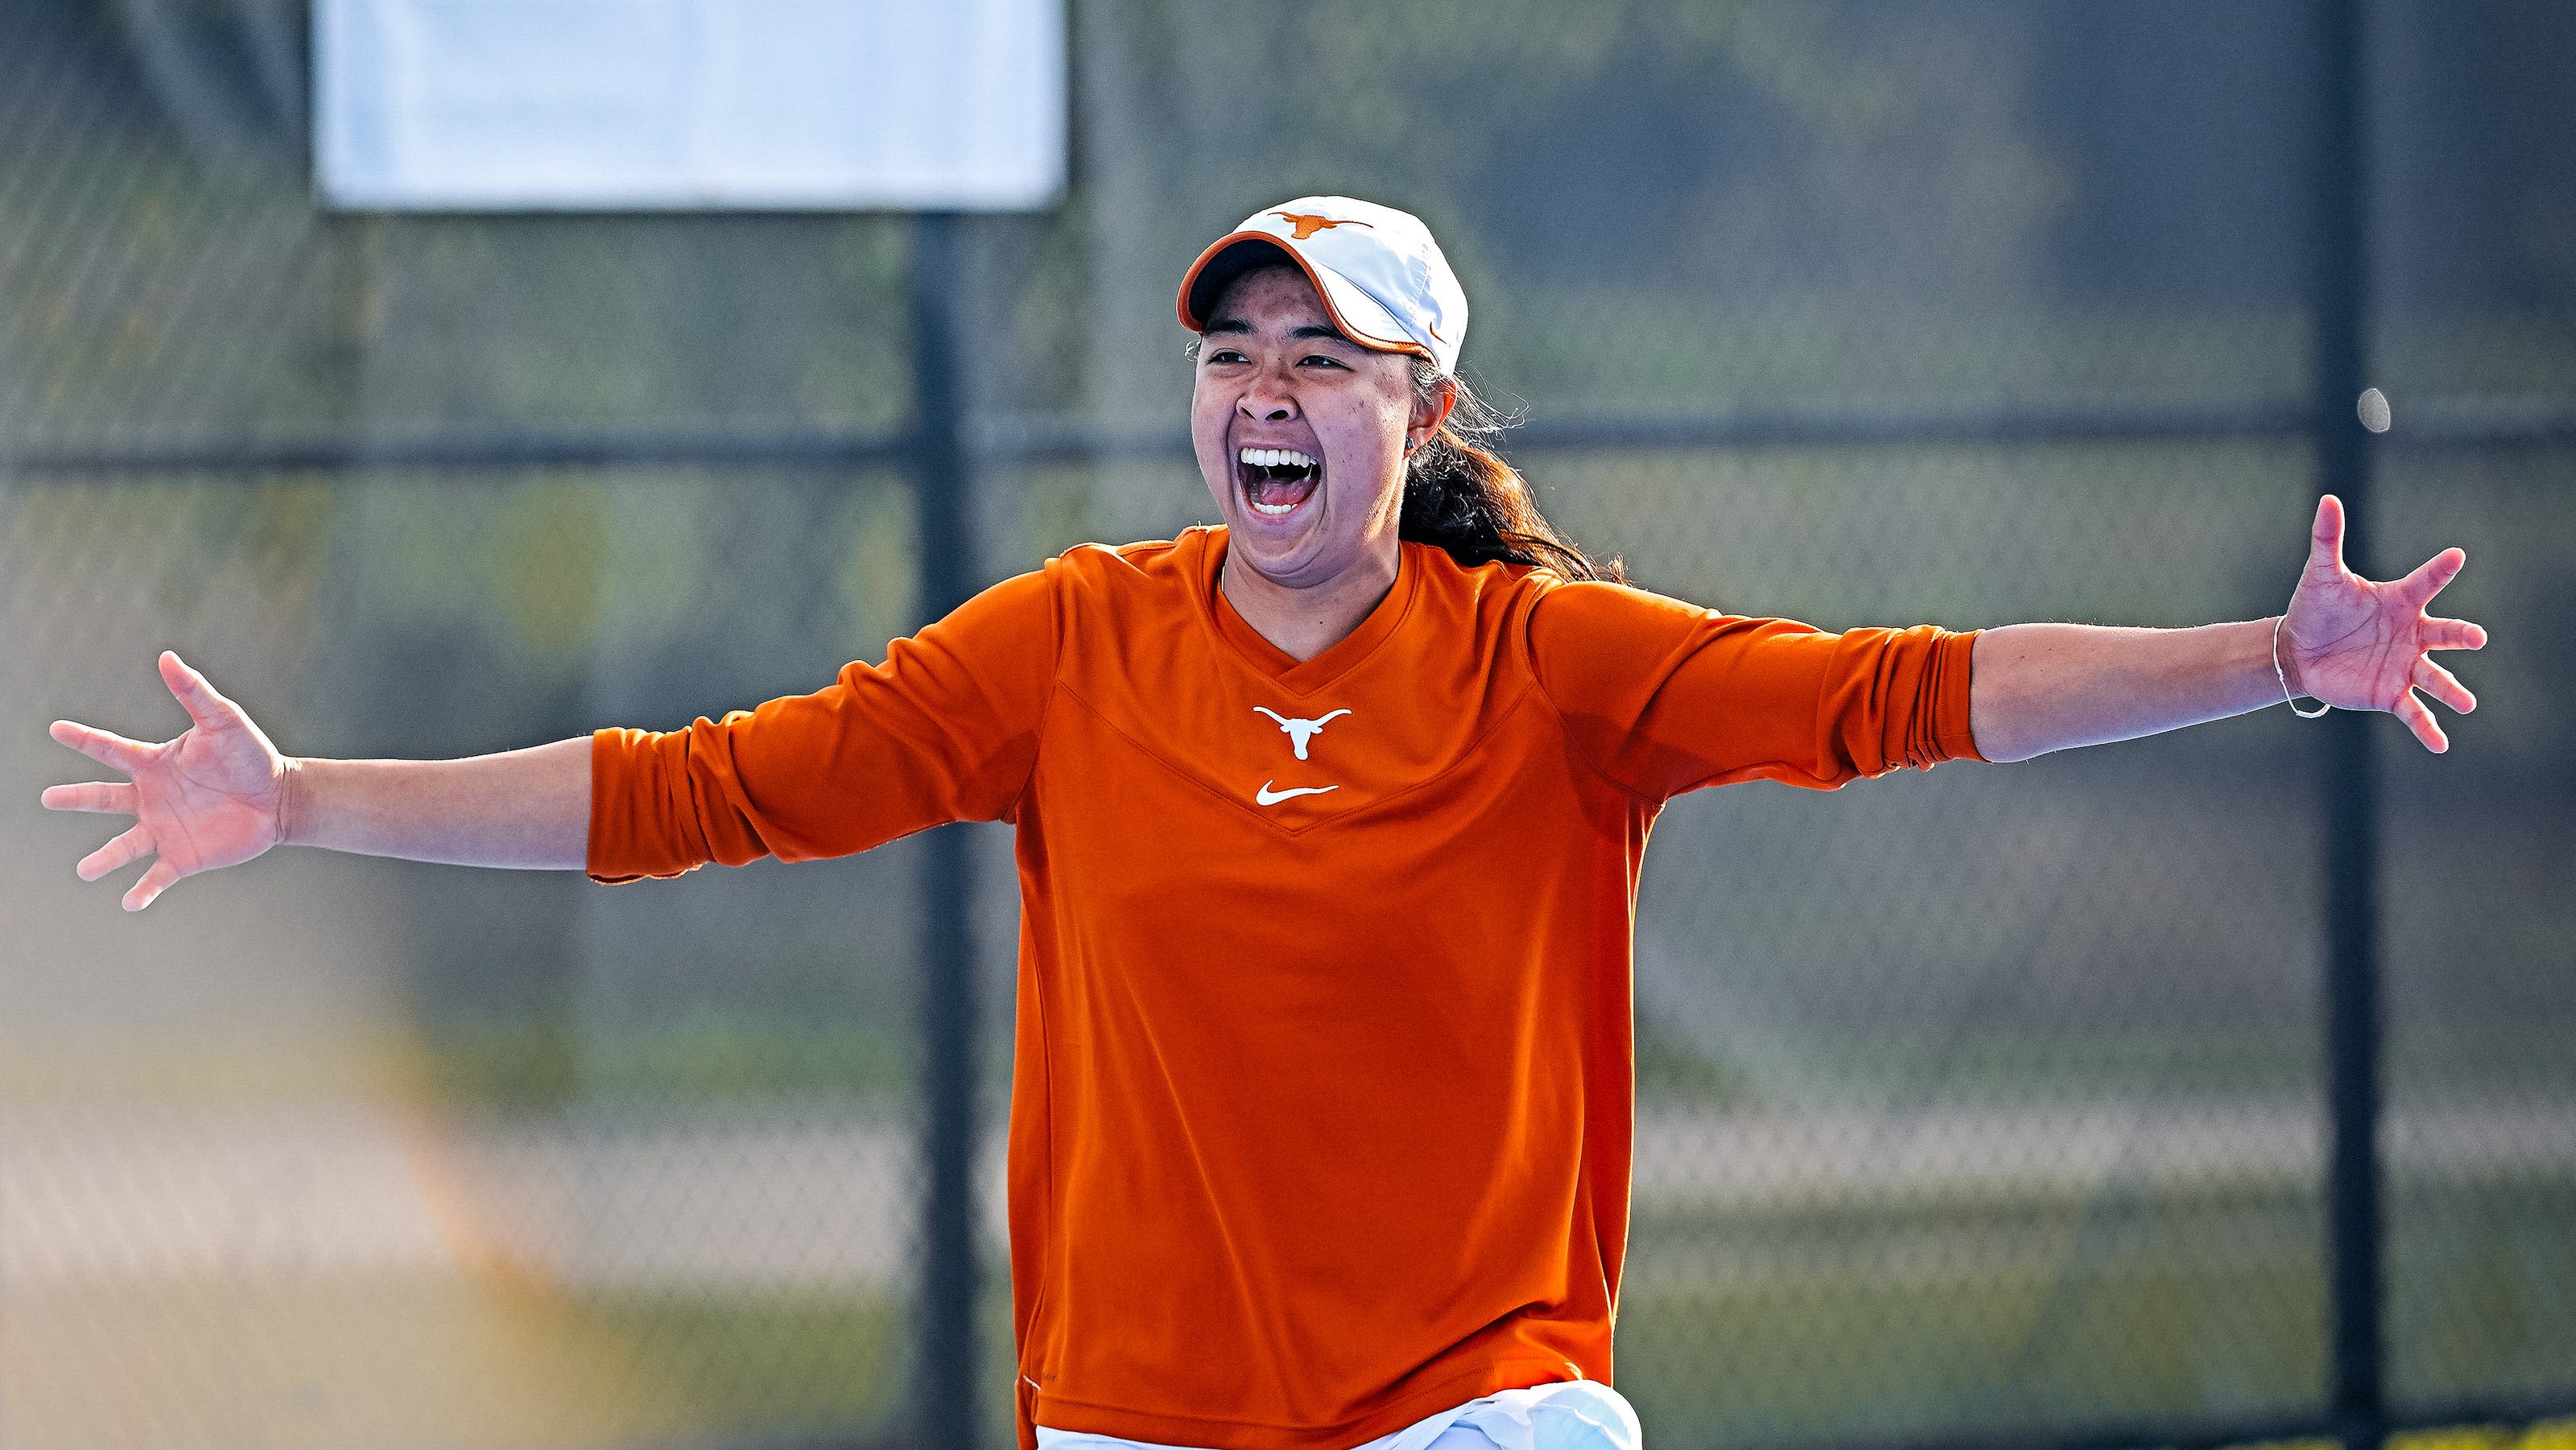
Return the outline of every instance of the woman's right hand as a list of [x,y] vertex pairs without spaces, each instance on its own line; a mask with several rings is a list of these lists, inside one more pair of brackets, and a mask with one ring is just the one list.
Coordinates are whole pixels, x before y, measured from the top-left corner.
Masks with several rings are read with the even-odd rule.
[[137,823],[78,863],[77,875],[91,882],[146,856],[157,857],[121,902],[126,911],[139,911],[185,876],[250,860],[284,839],[286,796],[292,766],[248,716],[173,652],[163,652],[158,663],[163,680],[193,721],[190,729],[166,743],[148,744],[67,720],[52,724],[51,738],[131,777],[126,781],[56,785],[43,791],[42,804],[49,809],[132,815]]

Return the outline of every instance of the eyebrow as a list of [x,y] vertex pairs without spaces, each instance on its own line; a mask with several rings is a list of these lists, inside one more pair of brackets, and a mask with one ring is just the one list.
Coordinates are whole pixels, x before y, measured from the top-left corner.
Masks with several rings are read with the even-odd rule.
[[[1340,330],[1328,325],[1310,324],[1292,329],[1288,336],[1292,339],[1329,339],[1355,346],[1360,346]],[[1202,332],[1203,337],[1225,334],[1249,334],[1255,330],[1249,322],[1238,318],[1220,316],[1210,320]]]

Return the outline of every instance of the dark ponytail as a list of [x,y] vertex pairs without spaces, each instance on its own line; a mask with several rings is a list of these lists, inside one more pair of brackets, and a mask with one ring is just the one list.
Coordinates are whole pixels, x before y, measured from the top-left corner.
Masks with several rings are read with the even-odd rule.
[[1509,422],[1469,391],[1463,379],[1441,375],[1428,359],[1415,358],[1412,373],[1416,397],[1432,398],[1443,388],[1454,390],[1455,404],[1437,434],[1408,457],[1399,538],[1439,546],[1464,566],[1497,561],[1544,567],[1569,580],[1626,581],[1622,562],[1616,558],[1597,563],[1542,516],[1526,482],[1491,446]]

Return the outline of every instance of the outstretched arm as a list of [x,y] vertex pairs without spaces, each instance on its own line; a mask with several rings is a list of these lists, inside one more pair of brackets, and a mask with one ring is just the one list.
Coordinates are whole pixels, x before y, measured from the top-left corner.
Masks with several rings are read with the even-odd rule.
[[130,776],[128,781],[59,785],[45,790],[41,802],[50,809],[132,815],[136,824],[78,863],[78,875],[92,881],[149,855],[157,858],[122,900],[127,911],[140,910],[183,877],[252,859],[280,843],[426,861],[502,867],[578,869],[584,865],[591,803],[590,741],[584,737],[506,753],[449,761],[303,760],[283,756],[244,712],[172,652],[159,657],[161,676],[191,718],[191,728],[168,742],[149,744],[65,720],[51,726],[52,738]]
[[2399,581],[2379,584],[2357,576],[2342,563],[2344,517],[2339,500],[2329,494],[2318,504],[2307,565],[2284,617],[2171,631],[2027,623],[1985,631],[1975,642],[1971,679],[1971,725],[1980,755],[1991,761],[2014,761],[2069,747],[2133,738],[2284,702],[2284,689],[2347,710],[2379,710],[2395,714],[2430,751],[2447,750],[2447,739],[2418,690],[2463,714],[2475,708],[2474,696],[2428,652],[2482,647],[2487,633],[2473,622],[2430,617],[2424,607],[2463,568],[2464,552],[2448,548]]

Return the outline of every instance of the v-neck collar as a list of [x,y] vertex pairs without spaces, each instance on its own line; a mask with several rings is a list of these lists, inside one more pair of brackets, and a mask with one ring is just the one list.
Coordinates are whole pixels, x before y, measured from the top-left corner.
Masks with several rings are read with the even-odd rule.
[[1206,530],[1200,556],[1200,587],[1196,592],[1201,615],[1214,634],[1260,677],[1295,694],[1307,694],[1338,681],[1373,653],[1401,624],[1419,591],[1422,567],[1412,556],[1417,544],[1399,544],[1397,579],[1377,605],[1348,635],[1312,658],[1301,662],[1269,640],[1242,618],[1221,589],[1220,572],[1229,543],[1226,530],[1221,525]]

